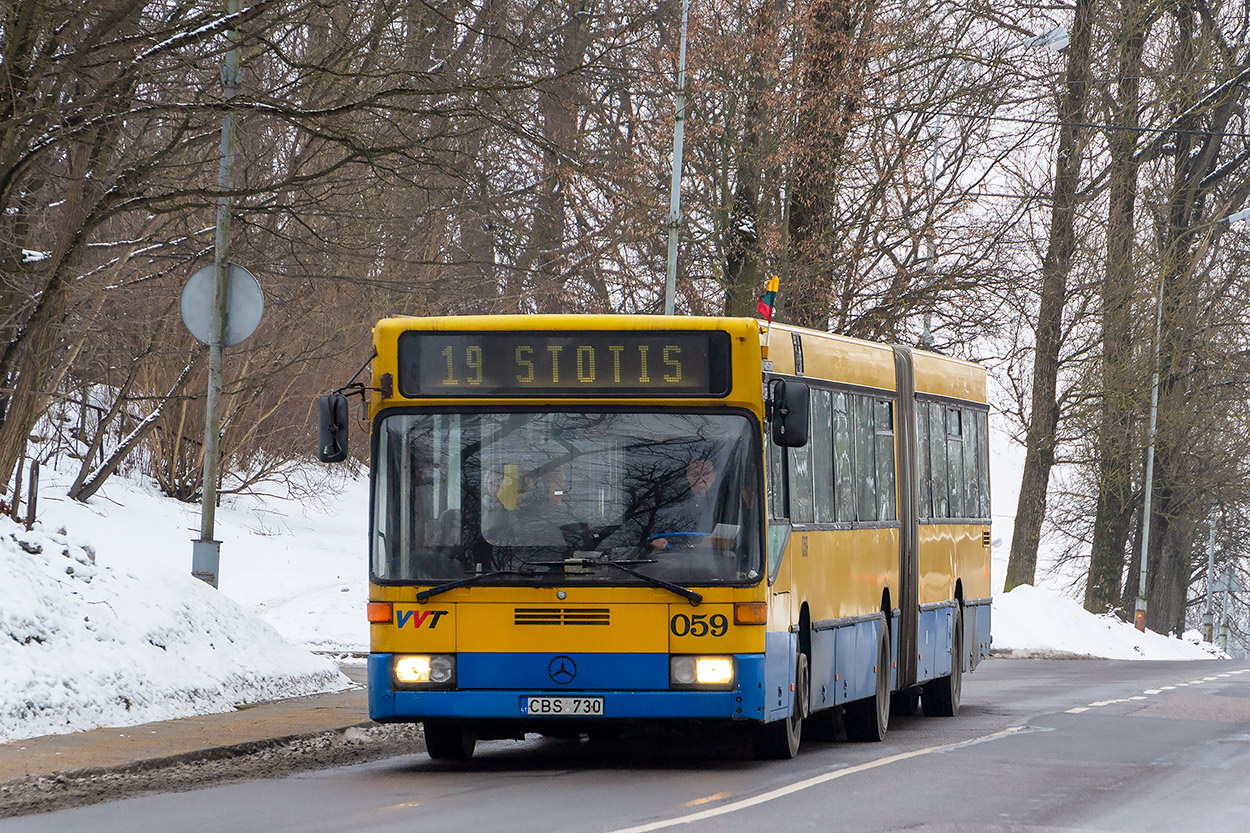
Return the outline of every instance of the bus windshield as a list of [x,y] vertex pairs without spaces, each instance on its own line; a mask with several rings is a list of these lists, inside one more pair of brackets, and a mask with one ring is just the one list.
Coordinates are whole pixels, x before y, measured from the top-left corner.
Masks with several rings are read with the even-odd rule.
[[[380,423],[373,490],[371,565],[375,579],[386,582],[439,583],[500,570],[480,583],[631,584],[650,577],[683,584],[752,584],[761,578],[761,478],[759,431],[747,417],[738,414],[607,412],[510,412],[506,413],[405,413],[388,415]],[[599,563],[608,561],[627,566],[642,577]]]

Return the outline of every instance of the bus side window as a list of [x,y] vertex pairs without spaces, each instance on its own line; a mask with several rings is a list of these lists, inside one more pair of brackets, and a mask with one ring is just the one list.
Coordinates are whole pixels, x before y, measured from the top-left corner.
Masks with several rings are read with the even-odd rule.
[[834,473],[834,496],[836,507],[836,522],[848,523],[856,521],[855,504],[855,484],[853,468],[853,445],[851,423],[850,402],[851,396],[842,392],[833,392],[832,399]]
[[933,518],[933,493],[930,451],[930,436],[927,403],[921,401],[916,403],[917,445],[918,472],[919,518],[928,520]]
[[941,403],[931,402],[928,409],[930,428],[930,440],[934,519],[938,519],[950,517],[948,500],[947,479],[945,408]]
[[831,392],[827,390],[812,389],[813,418],[811,423],[810,442],[813,457],[812,464],[815,499],[815,522],[820,523],[830,523],[835,522],[833,476],[833,438]]
[[982,518],[979,502],[979,482],[980,476],[977,456],[978,434],[979,427],[975,412],[965,407],[962,411],[961,423],[964,431],[963,451],[964,487],[965,494],[964,501],[965,516],[969,518]]
[[978,481],[980,517],[988,520],[991,516],[990,491],[989,452],[988,412],[977,411],[976,418],[978,423],[977,446],[977,454],[979,462]]
[[950,407],[946,409],[947,431],[948,490],[950,505],[950,518],[966,518],[964,504],[964,485],[965,481],[963,447],[963,434],[960,408]]
[[770,432],[765,430],[765,440],[767,471],[767,492],[769,517],[781,519],[789,517],[786,506],[785,481],[782,450],[773,443]]
[[876,470],[876,435],[874,405],[874,400],[866,396],[854,395],[853,399],[855,407],[854,435],[855,439],[855,467],[858,490],[857,514],[859,522],[878,520]]
[[896,520],[895,469],[894,438],[892,402],[884,400],[875,400],[874,405],[876,413],[875,437],[876,449],[876,479],[878,506],[878,519],[884,521]]
[[789,449],[789,482],[790,516],[792,523],[805,524],[814,522],[814,509],[812,463],[813,442],[808,442],[803,447]]

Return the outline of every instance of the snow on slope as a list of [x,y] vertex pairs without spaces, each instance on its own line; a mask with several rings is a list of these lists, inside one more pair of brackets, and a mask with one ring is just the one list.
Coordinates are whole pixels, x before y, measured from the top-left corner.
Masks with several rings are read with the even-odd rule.
[[1117,659],[1143,659],[1176,660],[1211,659],[1224,654],[1212,646],[1200,642],[1196,630],[1181,639],[1164,636],[1148,630],[1144,633],[1113,616],[1094,616],[1074,601],[1027,584],[994,598],[992,614],[992,646],[996,654],[1019,657],[1054,657],[1077,656]]
[[[30,532],[5,518],[0,521],[0,733],[0,741],[107,726],[129,725],[196,714],[232,710],[237,704],[343,688],[348,684],[333,662],[296,647],[234,601],[191,576],[158,563],[115,567],[109,551],[98,554],[82,540],[37,526]],[[128,525],[129,534],[138,536],[142,530]]]

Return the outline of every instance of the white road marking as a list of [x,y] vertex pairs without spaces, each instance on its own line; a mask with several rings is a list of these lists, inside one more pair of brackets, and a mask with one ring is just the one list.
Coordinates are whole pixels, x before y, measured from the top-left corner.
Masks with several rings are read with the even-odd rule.
[[696,822],[746,809],[850,775],[936,752],[950,750],[1007,737],[1026,728],[1022,726],[1015,726],[1002,731],[970,740],[898,754],[816,776],[745,799],[718,807],[669,819],[616,830],[610,833],[643,833]]
[[1161,693],[1162,689],[1151,689],[1149,690],[1145,690],[1144,694],[1149,695],[1156,695]]
[[1089,711],[1089,707],[1076,707],[1068,710],[1066,713],[1070,713],[1077,714]]

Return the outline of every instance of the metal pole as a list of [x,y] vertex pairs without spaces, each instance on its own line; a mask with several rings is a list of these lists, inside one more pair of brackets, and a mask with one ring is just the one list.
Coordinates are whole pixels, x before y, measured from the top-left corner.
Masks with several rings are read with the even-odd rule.
[[[215,245],[214,301],[210,326],[209,363],[202,485],[201,537],[193,543],[192,575],[217,588],[221,541],[214,540],[214,527],[219,461],[220,408],[230,247],[231,200],[228,193],[233,187],[233,172],[235,127],[232,113],[227,106],[223,116],[222,124]],[[239,31],[233,28],[226,33],[229,45],[222,68],[223,98],[228,103],[237,92],[239,84]],[[227,0],[227,13],[234,15],[240,11],[240,0]]]
[[1144,631],[1147,608],[1146,592],[1147,580],[1147,560],[1149,545],[1151,521],[1153,476],[1157,425],[1157,416],[1159,377],[1159,361],[1163,299],[1163,276],[1161,273],[1158,288],[1158,296],[1153,368],[1148,451],[1144,486],[1143,527],[1141,542],[1139,585],[1135,608],[1134,621],[1135,627],[1140,631]]
[[1213,589],[1215,562],[1214,556],[1215,542],[1215,529],[1216,515],[1213,510],[1210,519],[1210,523],[1208,547],[1208,555],[1206,597],[1205,610],[1203,618],[1203,635],[1206,642],[1213,642],[1214,638],[1213,597]]
[[684,138],[687,28],[689,0],[683,0],[675,110],[674,136],[671,166],[672,170],[671,178],[670,209],[667,220],[668,226],[668,248],[665,293],[665,315],[675,315],[675,288],[677,264],[678,233],[680,225],[680,188],[682,164],[682,147]]

